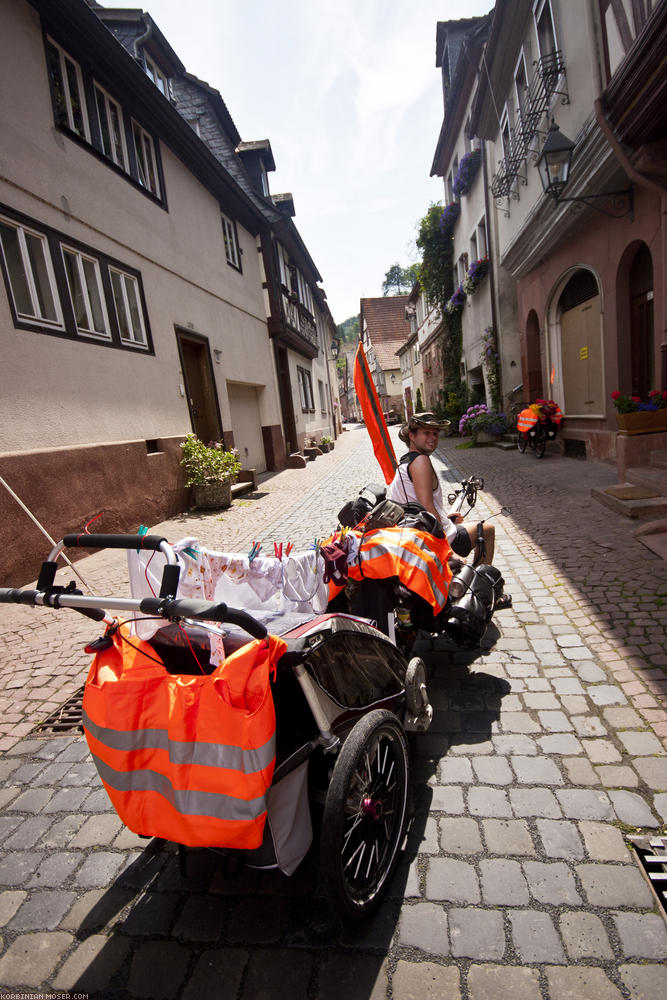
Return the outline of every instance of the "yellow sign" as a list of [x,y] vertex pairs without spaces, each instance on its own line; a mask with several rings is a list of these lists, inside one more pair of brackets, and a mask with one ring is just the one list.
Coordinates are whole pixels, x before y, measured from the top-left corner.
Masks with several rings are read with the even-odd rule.
[[580,348],[579,353],[580,360],[587,360],[588,358],[588,348],[589,347],[585,346]]

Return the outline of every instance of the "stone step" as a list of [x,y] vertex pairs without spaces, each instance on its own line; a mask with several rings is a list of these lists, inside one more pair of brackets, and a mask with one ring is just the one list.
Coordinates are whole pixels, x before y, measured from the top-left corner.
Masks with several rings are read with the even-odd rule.
[[639,487],[642,487],[655,493],[663,497],[667,498],[667,468],[652,465],[627,469],[626,476],[627,482]]
[[650,463],[651,467],[667,470],[667,449],[658,449],[660,450],[655,450],[650,453]]
[[628,495],[615,496],[610,490],[619,491],[624,487],[609,487],[605,489],[595,488],[591,490],[591,496],[606,507],[631,519],[646,517],[657,518],[667,515],[667,496],[631,496],[633,492],[637,493],[637,484],[627,482],[624,486]]
[[253,481],[239,481],[232,484],[231,490],[232,494],[232,499],[254,491],[255,487]]

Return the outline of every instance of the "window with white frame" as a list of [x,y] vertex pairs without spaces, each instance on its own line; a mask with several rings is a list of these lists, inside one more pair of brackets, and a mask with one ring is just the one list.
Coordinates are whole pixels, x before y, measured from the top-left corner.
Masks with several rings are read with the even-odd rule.
[[95,83],[94,88],[98,121],[103,153],[118,166],[128,172],[128,161],[125,140],[122,108],[99,84]]
[[160,186],[153,138],[136,121],[132,120],[132,131],[137,164],[139,184],[157,197],[160,197]]
[[470,257],[471,261],[475,261],[479,259],[478,253],[477,234],[476,229],[472,234],[470,238]]
[[464,280],[467,274],[468,266],[468,254],[463,253],[465,254],[461,254],[458,260],[458,283],[461,284]]
[[501,119],[501,136],[503,156],[504,160],[508,163],[511,158],[511,143],[510,136],[509,113],[507,105],[506,104]]
[[46,47],[48,67],[55,108],[56,119],[59,125],[69,129],[89,142],[90,136],[81,67],[51,38],[47,38]]
[[464,130],[464,150],[466,154],[471,153],[471,140],[470,136],[471,128],[471,121],[470,114],[467,118]]
[[535,3],[533,13],[538,44],[539,54],[540,58],[544,58],[557,50],[556,38],[550,0],[539,0]]
[[96,259],[68,246],[62,245],[62,252],[76,327],[79,333],[110,339],[110,330],[103,289],[99,261]]
[[227,263],[241,271],[240,254],[237,232],[235,224],[223,213],[221,213],[221,218]]
[[479,254],[479,259],[488,256],[488,244],[487,240],[485,216],[483,216],[477,226],[477,247]]
[[0,264],[16,328],[34,329],[61,337],[94,339],[114,348],[153,351],[141,288],[140,273],[94,249],[79,243],[51,228],[5,208],[0,216]]
[[145,72],[164,96],[170,98],[170,91],[169,82],[166,76],[149,54],[144,50],[144,56]]
[[446,182],[447,196],[448,202],[452,202],[454,200],[453,183],[454,176],[451,170],[448,174]]
[[7,283],[17,320],[60,328],[64,326],[55,277],[46,236],[0,216],[0,241]]
[[137,279],[132,275],[114,268],[109,268],[113,295],[121,342],[135,346],[148,347],[139,292],[139,285]]
[[525,56],[522,48],[514,72],[514,83],[516,96],[517,106],[521,119],[525,119],[528,109],[528,85]]
[[328,412],[326,402],[325,386],[323,380],[318,380],[318,387],[319,393],[321,414],[325,414]]
[[315,411],[313,396],[311,373],[297,365],[297,373],[301,406],[303,412]]
[[420,353],[419,346],[415,344],[413,356],[413,360],[415,365],[419,364],[420,360]]

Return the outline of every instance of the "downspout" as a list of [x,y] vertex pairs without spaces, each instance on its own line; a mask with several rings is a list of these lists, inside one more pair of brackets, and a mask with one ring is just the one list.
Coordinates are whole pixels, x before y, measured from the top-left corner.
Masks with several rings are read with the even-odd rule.
[[[496,344],[499,348],[500,329],[499,331],[496,297],[496,279],[494,265],[498,258],[495,248],[494,240],[494,254],[490,254],[490,244],[487,249],[490,259],[490,265],[489,269],[491,302],[492,323],[496,339]],[[486,143],[485,139],[479,139],[481,143],[486,226],[486,235],[489,245],[491,241],[491,211],[488,180],[488,170],[486,152]],[[504,395],[501,390],[501,409]],[[502,387],[502,368],[500,380]]]
[[661,228],[662,246],[662,285],[661,292],[662,314],[662,338],[660,348],[660,379],[662,392],[667,390],[667,280],[664,276],[667,262],[667,190],[657,182],[652,180],[634,168],[617,138],[614,134],[605,116],[600,98],[594,102],[595,113],[597,122],[613,151],[619,163],[631,181],[641,187],[660,195],[662,222]]
[[136,38],[133,43],[133,54],[136,61],[143,62],[140,54],[140,48],[151,38],[153,31],[153,24],[152,20],[149,16],[142,13],[140,17],[145,29],[144,33]]

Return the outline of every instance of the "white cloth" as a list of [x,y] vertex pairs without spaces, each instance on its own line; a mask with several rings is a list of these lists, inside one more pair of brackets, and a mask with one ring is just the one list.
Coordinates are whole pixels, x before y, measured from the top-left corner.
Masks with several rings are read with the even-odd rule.
[[306,611],[311,609],[317,614],[323,613],[326,609],[328,602],[328,585],[323,581],[324,571],[324,559],[315,548],[302,553],[291,554],[283,562],[283,594],[287,601],[294,602],[293,611]]

